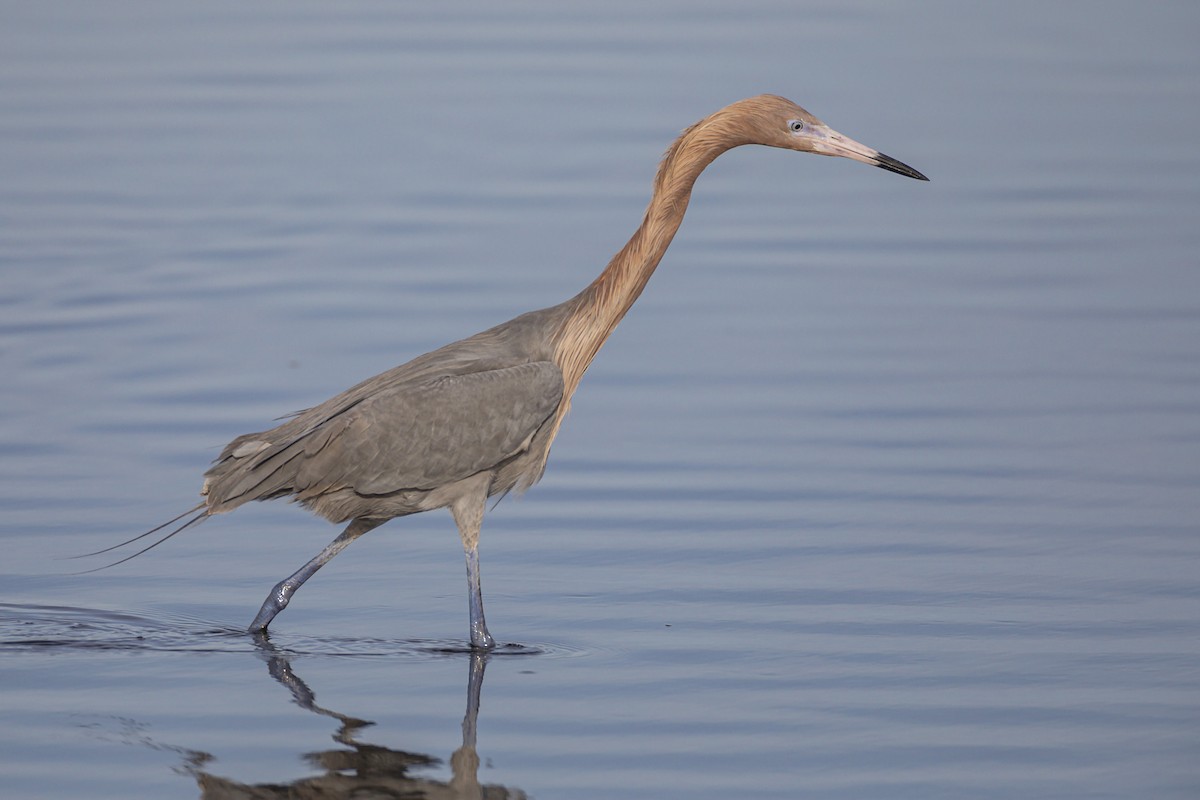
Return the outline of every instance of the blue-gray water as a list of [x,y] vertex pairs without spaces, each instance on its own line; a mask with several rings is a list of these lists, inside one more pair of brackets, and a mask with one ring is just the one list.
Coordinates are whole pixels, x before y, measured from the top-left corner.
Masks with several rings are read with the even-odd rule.
[[[5,798],[247,797],[422,790],[433,796],[501,796],[548,798],[1193,798],[1200,795],[1200,83],[1200,7],[1184,3],[759,3],[3,3],[0,7],[0,793]],[[263,646],[240,634],[272,584],[320,550],[337,529],[282,502],[239,509],[111,571],[69,576],[97,562],[58,559],[113,544],[193,505],[205,466],[225,442],[449,340],[570,296],[593,277],[638,224],[658,157],[679,129],[734,99],[763,92],[786,94],[838,129],[928,173],[928,185],[841,160],[749,147],[723,155],[701,179],[687,221],[647,291],[587,374],[540,486],[488,515],[481,552],[491,631],[528,652],[491,658],[482,686],[475,753],[462,745],[470,658],[451,651],[466,638],[466,594],[459,538],[444,511],[396,521],[357,542],[300,591]]]

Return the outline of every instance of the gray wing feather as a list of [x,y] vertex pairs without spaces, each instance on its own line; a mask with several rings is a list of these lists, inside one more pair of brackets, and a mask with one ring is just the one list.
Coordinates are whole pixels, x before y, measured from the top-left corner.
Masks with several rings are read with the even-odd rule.
[[[496,466],[524,450],[538,430],[556,412],[563,394],[563,376],[554,363],[546,361],[476,372],[449,375],[383,388],[317,422],[311,421],[291,439],[272,441],[271,432],[244,437],[231,444],[211,473],[219,501],[233,504],[285,494],[311,496],[348,488],[361,495],[381,495],[403,490],[428,490]],[[234,479],[217,486],[218,476]],[[236,458],[240,448],[249,458]],[[256,441],[270,441],[260,449]]]
[[310,446],[317,451],[305,458],[297,473],[297,491],[319,486],[344,486],[364,495],[385,494],[404,489],[431,489],[493,467],[525,449],[533,435],[557,408],[562,396],[562,377],[557,367],[549,362],[537,362],[498,370],[447,376],[420,386],[398,388],[370,397],[338,420],[324,442]]

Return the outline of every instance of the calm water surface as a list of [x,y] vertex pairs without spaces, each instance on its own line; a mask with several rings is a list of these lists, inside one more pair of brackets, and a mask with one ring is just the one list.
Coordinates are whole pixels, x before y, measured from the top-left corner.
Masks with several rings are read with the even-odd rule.
[[[460,4],[4,3],[0,11],[0,793],[4,798],[253,797],[368,792],[453,797],[1193,798],[1200,795],[1200,182],[1200,10],[1176,3],[896,4],[852,3]],[[679,129],[730,101],[763,91],[789,95],[835,127],[928,173],[928,185],[842,161],[746,147],[723,156],[700,180],[688,220],[647,292],[589,371],[540,487],[488,516],[481,551],[491,630],[511,646],[484,664],[461,652],[467,619],[460,543],[444,512],[396,521],[358,542],[306,586],[263,642],[240,633],[272,584],[317,552],[337,531],[285,503],[261,505],[207,523],[131,564],[84,576],[65,557],[111,545],[191,506],[204,468],[227,440],[440,344],[574,294],[636,227],[658,157]]]

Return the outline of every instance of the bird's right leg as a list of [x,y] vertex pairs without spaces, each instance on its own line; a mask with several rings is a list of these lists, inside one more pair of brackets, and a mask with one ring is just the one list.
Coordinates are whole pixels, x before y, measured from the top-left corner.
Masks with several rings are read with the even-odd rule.
[[487,628],[483,607],[478,552],[478,541],[491,477],[486,473],[481,473],[461,486],[461,496],[449,507],[459,529],[465,553],[468,578],[468,592],[471,648],[478,651],[488,651],[496,645]]
[[356,519],[351,522],[343,532],[316,556],[295,573],[277,584],[271,591],[248,629],[252,632],[265,630],[275,616],[287,606],[292,596],[301,585],[356,538],[382,524],[386,520]]

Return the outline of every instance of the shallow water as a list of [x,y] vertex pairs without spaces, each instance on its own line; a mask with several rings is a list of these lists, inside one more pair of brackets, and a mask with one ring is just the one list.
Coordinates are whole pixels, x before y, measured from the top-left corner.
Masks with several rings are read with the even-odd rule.
[[[1198,12],[1185,4],[961,4],[617,3],[585,10],[532,3],[415,8],[384,4],[120,3],[5,4],[0,36],[0,434],[0,791],[5,797],[266,797],[297,791],[422,793],[435,797],[1195,797],[1200,789],[1200,530],[1200,201]],[[490,626],[506,647],[483,664],[467,654],[462,552],[447,514],[399,519],[356,543],[304,587],[264,641],[241,633],[269,588],[333,538],[335,528],[279,502],[211,520],[128,565],[78,576],[97,562],[58,560],[108,546],[188,508],[206,465],[226,441],[437,345],[574,294],[635,228],[658,156],[679,129],[733,99],[766,91],[789,95],[835,127],[926,172],[929,185],[843,161],[745,147],[721,157],[699,181],[687,221],[643,297],[588,372],[539,487],[489,513],[481,547]]]

